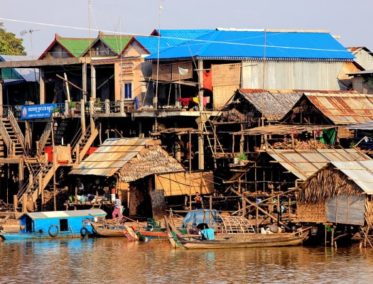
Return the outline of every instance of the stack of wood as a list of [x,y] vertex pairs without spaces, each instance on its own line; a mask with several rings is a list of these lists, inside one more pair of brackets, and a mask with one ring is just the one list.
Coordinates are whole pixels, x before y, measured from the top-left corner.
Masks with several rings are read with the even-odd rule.
[[328,145],[324,144],[317,140],[313,140],[305,141],[295,140],[293,145],[291,140],[286,140],[288,141],[277,142],[273,144],[273,148],[278,149],[295,149],[300,150],[319,149],[329,149]]

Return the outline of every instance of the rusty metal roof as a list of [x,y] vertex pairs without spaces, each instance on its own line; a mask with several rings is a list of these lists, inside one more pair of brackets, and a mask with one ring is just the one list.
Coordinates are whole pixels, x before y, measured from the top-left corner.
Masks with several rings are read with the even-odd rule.
[[333,128],[336,128],[336,126],[324,125],[290,125],[280,124],[277,124],[273,125],[268,125],[251,128],[242,130],[243,131],[239,131],[232,133],[235,135],[276,135],[286,135],[305,132],[311,132],[315,130],[321,130]]
[[364,161],[357,161],[341,162],[333,161],[331,162],[333,166],[342,172],[350,179],[354,181],[365,193],[369,194],[373,194],[373,160],[366,160]]
[[266,152],[274,159],[280,163],[281,165],[300,179],[305,180],[312,175],[325,166],[330,162],[345,162],[358,161],[371,160],[367,155],[354,149],[326,149],[304,150],[279,150],[281,149],[272,150],[268,149]]
[[81,175],[112,176],[117,173],[124,182],[129,182],[157,173],[167,173],[184,171],[182,165],[178,162],[159,146],[159,143],[151,139],[129,138],[123,139],[108,139],[92,154],[70,172],[70,174]]
[[262,90],[244,89],[240,89],[239,93],[257,109],[267,120],[272,121],[277,121],[281,119],[287,112],[291,110],[295,103],[299,100],[303,93],[297,91],[291,90]]
[[329,119],[336,125],[341,125],[362,123],[368,121],[373,120],[373,95],[362,94],[346,93],[305,93],[305,95],[309,101]]

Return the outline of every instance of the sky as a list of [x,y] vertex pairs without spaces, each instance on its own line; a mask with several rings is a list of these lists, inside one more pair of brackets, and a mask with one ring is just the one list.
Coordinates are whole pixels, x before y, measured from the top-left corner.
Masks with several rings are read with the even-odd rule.
[[14,33],[17,37],[22,38],[28,55],[39,56],[53,40],[56,33],[66,37],[80,37],[97,36],[97,30],[147,35],[155,28],[166,29],[199,29],[220,27],[225,28],[256,29],[307,29],[326,30],[339,37],[340,42],[346,46],[365,46],[373,50],[373,38],[369,31],[371,27],[371,11],[373,11],[373,0],[359,0],[355,2],[338,0],[204,0],[67,0],[60,1],[50,0],[0,0],[1,7],[0,14],[0,22],[3,22],[6,30]]

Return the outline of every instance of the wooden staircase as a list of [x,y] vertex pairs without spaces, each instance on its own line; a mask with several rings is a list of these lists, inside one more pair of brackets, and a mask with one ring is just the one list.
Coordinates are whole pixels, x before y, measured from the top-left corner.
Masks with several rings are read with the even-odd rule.
[[22,206],[22,212],[33,211],[34,205],[40,196],[46,188],[60,165],[56,164],[53,168],[53,164],[50,163],[46,164],[35,164],[31,170],[33,171],[32,176],[28,183],[25,184],[21,190],[17,194],[18,201]]
[[18,123],[15,118],[12,112],[8,109],[7,116],[0,118],[0,133],[1,139],[4,143],[7,149],[7,157],[22,156],[26,154],[25,143],[25,139],[23,134],[19,127]]
[[75,163],[79,163],[83,160],[89,149],[92,145],[98,134],[99,133],[98,128],[95,124],[93,120],[91,123],[87,128],[85,132],[80,132],[80,136],[76,143],[74,143],[73,150],[72,149],[73,160]]
[[[47,123],[41,136],[39,142],[38,140],[37,153],[40,157],[40,155],[44,154],[44,148],[47,146],[51,146],[52,144],[52,123]],[[64,136],[68,126],[68,121],[66,120],[62,120],[58,126],[53,129],[54,133],[54,139],[55,145],[61,145]],[[65,143],[67,142],[66,140]]]

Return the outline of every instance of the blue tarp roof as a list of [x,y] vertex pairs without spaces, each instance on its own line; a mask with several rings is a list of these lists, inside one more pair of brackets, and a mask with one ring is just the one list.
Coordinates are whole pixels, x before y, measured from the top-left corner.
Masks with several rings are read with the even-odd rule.
[[158,38],[159,40],[159,50],[161,51],[173,47],[177,46],[188,41],[200,37],[214,30],[210,30],[205,29],[203,30],[157,30],[157,32],[161,34],[161,38],[156,35],[144,36],[136,36],[135,38],[152,54],[157,54],[158,48]]
[[[235,59],[239,60],[244,59],[283,59],[288,60],[295,59],[318,60],[326,60],[349,61],[353,60],[353,55],[334,38],[331,34],[324,32],[299,32],[269,31],[259,30],[251,31],[209,30],[204,32],[189,40],[185,40],[180,44],[170,48],[161,50],[159,56],[161,60],[189,58],[193,57],[204,59]],[[168,33],[164,30],[160,36],[169,39],[181,38],[183,33],[179,32]],[[153,53],[146,59],[157,59],[159,54]],[[185,35],[191,34],[188,29]]]

